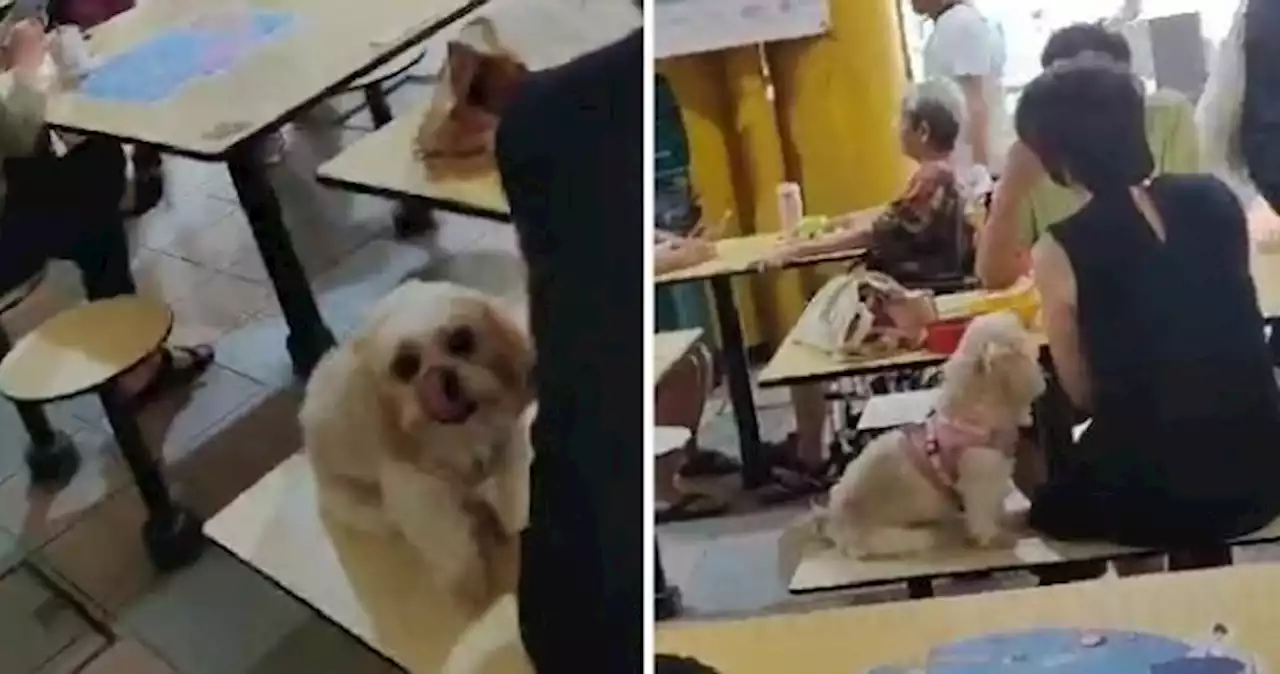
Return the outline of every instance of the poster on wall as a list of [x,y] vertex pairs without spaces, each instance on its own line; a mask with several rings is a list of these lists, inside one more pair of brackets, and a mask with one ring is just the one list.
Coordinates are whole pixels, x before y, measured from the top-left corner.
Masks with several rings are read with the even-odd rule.
[[829,0],[654,0],[655,56],[663,58],[825,34],[830,28]]

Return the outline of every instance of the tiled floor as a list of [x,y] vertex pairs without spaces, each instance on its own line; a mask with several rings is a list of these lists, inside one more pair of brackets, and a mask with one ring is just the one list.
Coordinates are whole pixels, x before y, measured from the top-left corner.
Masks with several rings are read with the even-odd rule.
[[[278,672],[393,672],[384,662],[227,555],[213,548],[192,568],[158,579],[144,559],[138,533],[144,511],[114,448],[97,400],[83,397],[49,409],[55,424],[72,436],[86,460],[69,487],[52,494],[30,489],[21,456],[26,440],[11,406],[0,403],[0,541],[17,538],[44,572],[89,613],[81,616],[24,568],[0,576],[0,672],[19,674],[270,674]],[[300,445],[295,417],[300,399],[284,348],[284,325],[242,212],[237,208],[227,172],[220,166],[166,158],[170,189],[162,206],[133,224],[133,264],[142,292],[166,300],[177,314],[176,342],[216,342],[220,362],[190,395],[158,404],[144,414],[144,430],[163,458],[181,498],[203,516],[209,517]],[[338,335],[350,334],[368,303],[411,275],[454,278],[516,300],[524,290],[514,231],[502,224],[443,214],[441,231],[430,240],[398,242],[392,237],[389,202],[320,188],[312,179],[316,165],[371,128],[367,113],[360,110],[345,120],[293,132],[286,163],[273,171],[292,233],[328,323]],[[72,270],[58,267],[36,296],[3,320],[16,335],[82,296]],[[439,60],[430,59],[412,72],[413,80],[390,95],[393,109],[430,94],[427,83]],[[359,105],[359,98],[346,97],[332,106],[341,114]],[[101,621],[117,636],[109,640],[94,632],[91,620]]]

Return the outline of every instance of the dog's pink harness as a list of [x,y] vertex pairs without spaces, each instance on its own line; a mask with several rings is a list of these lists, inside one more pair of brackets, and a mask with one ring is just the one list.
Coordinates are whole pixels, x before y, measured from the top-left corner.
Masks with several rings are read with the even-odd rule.
[[934,412],[922,422],[905,427],[903,431],[908,439],[911,458],[923,475],[942,493],[959,502],[961,498],[957,490],[959,455],[965,449],[975,447],[986,447],[1002,450],[1011,457],[1017,449],[1017,431],[1005,432]]

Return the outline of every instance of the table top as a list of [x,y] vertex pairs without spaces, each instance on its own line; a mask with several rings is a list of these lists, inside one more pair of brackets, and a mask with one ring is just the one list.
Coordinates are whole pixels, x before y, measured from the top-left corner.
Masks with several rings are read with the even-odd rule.
[[[855,374],[923,366],[943,362],[947,356],[922,349],[879,358],[838,358],[820,349],[798,341],[789,333],[759,376],[760,386],[771,386],[797,384],[809,381],[820,381]],[[983,295],[983,291],[967,291],[938,296],[934,301],[940,318],[961,315],[972,302]]]
[[653,349],[654,379],[655,384],[659,383],[679,361],[687,355],[702,336],[704,331],[700,328],[693,328],[684,330],[661,332],[655,335]]
[[[496,171],[466,177],[432,176],[414,155],[414,141],[430,101],[422,101],[386,126],[360,139],[317,169],[320,182],[345,189],[391,197],[419,199],[443,209],[480,215],[502,220],[510,220],[509,206]],[[640,25],[640,16],[629,3],[610,0],[589,3],[569,3],[554,0],[538,3],[495,0],[479,13],[492,18],[502,40],[536,70],[553,67],[623,37]]]
[[[1206,643],[1215,622],[1229,626],[1232,644],[1274,664],[1280,661],[1280,643],[1273,638],[1277,614],[1268,598],[1280,591],[1280,566],[1258,564],[1195,572],[1160,574],[1123,579],[1109,578],[1089,582],[958,597],[933,599],[740,620],[698,623],[660,623],[655,636],[655,652],[693,656],[725,674],[775,674],[781,671],[906,673],[923,663],[931,648],[996,632],[1055,627],[1087,630],[1114,629],[1150,633],[1193,644]],[[1167,671],[1221,671],[1191,668]],[[902,669],[875,669],[894,664]],[[955,671],[979,671],[956,667]],[[999,671],[1031,671],[1024,668]]]
[[0,363],[0,391],[9,399],[33,402],[47,402],[67,398],[93,390],[133,368],[156,350],[168,336],[173,324],[173,316],[168,307],[140,297],[123,296],[81,305],[57,315],[22,337]]
[[[774,232],[719,239],[716,243],[717,257],[702,263],[656,276],[654,281],[658,286],[680,282],[707,280],[722,277],[757,273],[757,264],[771,255],[781,241],[782,234]],[[783,268],[796,268],[828,262],[834,262],[857,259],[865,255],[866,250],[860,248],[804,258],[787,264]]]
[[[152,103],[130,103],[92,98],[70,88],[51,97],[47,113],[48,123],[65,130],[100,134],[128,141],[147,143],[176,152],[206,158],[222,157],[239,142],[288,119],[298,111],[326,97],[434,33],[463,14],[483,4],[483,0],[363,0],[357,7],[341,0],[236,0],[256,11],[288,12],[295,17],[285,36],[258,47],[223,74],[196,79],[165,100]],[[92,30],[91,49],[103,61],[163,34],[166,30],[192,24],[203,15],[208,21],[217,2],[146,2]]]
[[[413,674],[437,674],[461,633],[479,616],[460,607],[442,608],[442,602],[450,602],[423,571],[417,553],[401,538],[363,533],[327,520],[318,510],[314,473],[307,458],[298,453],[290,457],[206,524],[205,533],[209,538],[345,630]],[[509,647],[485,663],[484,674],[532,674],[522,652]]]
[[[923,350],[907,352],[884,358],[854,359],[840,359],[817,348],[795,341],[789,333],[760,374],[759,383],[763,386],[775,386],[827,380],[840,377],[902,368],[923,366],[944,361],[945,356]],[[1259,306],[1265,319],[1280,318],[1280,250],[1259,251],[1256,247],[1251,254],[1251,271],[1257,293]],[[983,291],[970,291],[937,297],[939,312],[943,318],[956,311],[981,295]]]

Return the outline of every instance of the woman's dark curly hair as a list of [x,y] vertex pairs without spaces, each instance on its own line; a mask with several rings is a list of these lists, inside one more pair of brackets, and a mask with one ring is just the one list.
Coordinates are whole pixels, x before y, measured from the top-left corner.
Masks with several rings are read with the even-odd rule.
[[1058,62],[1073,59],[1085,53],[1093,53],[1107,56],[1119,64],[1130,65],[1132,60],[1132,52],[1126,39],[1119,33],[1097,23],[1077,23],[1065,27],[1054,32],[1047,41],[1041,55],[1041,68],[1048,68]]
[[1146,139],[1144,97],[1137,79],[1125,67],[1103,58],[1090,58],[1085,55],[1071,60],[1054,64],[1029,84],[1021,95],[1015,118],[1018,136],[1040,160],[1053,181],[1063,186],[1078,185],[1094,193],[1123,191],[1146,180],[1154,172],[1154,161]]

